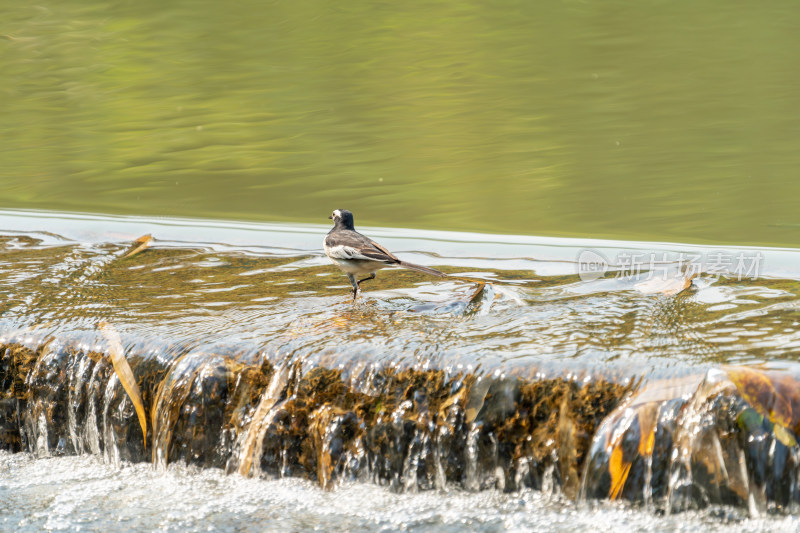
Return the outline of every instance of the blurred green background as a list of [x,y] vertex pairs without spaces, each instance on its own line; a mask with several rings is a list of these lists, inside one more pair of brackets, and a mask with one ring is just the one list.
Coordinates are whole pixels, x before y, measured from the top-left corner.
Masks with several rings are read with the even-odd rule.
[[357,224],[521,234],[794,246],[800,245],[800,67],[800,6],[792,0],[761,3],[718,1],[449,1],[427,2],[151,1],[4,2],[0,8],[0,207],[278,221],[323,222],[334,207],[354,210]]

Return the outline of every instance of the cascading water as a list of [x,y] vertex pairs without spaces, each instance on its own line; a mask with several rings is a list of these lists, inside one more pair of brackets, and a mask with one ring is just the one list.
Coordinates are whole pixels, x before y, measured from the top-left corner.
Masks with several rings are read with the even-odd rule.
[[[776,513],[792,516],[800,505],[799,387],[796,351],[800,343],[800,284],[787,278],[737,282],[699,277],[689,292],[675,296],[641,294],[633,281],[582,281],[566,273],[530,279],[531,271],[491,271],[490,262],[436,286],[415,273],[391,272],[383,285],[352,307],[327,266],[312,259],[165,245],[123,260],[123,245],[78,246],[17,238],[14,261],[6,264],[0,331],[0,447],[13,452],[28,451],[43,461],[74,454],[99,456],[119,471],[147,461],[166,476],[175,465],[216,469],[245,478],[270,479],[301,478],[335,492],[352,483],[382,485],[394,494],[540,491],[552,501],[625,500],[652,512],[685,513],[723,506],[753,517]],[[121,355],[141,396],[133,399],[130,380],[119,373]],[[14,273],[33,264],[47,273],[37,278]],[[495,284],[477,287],[467,279],[481,275]]]

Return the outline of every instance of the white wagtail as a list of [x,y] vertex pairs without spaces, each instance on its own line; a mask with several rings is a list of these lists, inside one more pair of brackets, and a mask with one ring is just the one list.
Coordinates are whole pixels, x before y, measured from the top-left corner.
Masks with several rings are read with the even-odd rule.
[[[353,301],[355,302],[359,289],[360,283],[375,278],[377,270],[393,266],[398,266],[440,277],[446,277],[447,275],[435,269],[403,261],[398,258],[382,246],[354,230],[353,214],[349,211],[336,209],[329,218],[334,221],[334,226],[325,238],[323,243],[325,253],[342,271],[346,273],[353,287]],[[357,280],[356,276],[368,275],[362,279]]]

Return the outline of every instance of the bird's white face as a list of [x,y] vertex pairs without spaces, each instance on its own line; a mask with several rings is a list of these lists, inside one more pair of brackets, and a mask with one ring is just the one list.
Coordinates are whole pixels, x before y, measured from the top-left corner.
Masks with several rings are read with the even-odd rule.
[[339,219],[341,219],[341,211],[337,209],[333,211],[331,218],[335,221]]

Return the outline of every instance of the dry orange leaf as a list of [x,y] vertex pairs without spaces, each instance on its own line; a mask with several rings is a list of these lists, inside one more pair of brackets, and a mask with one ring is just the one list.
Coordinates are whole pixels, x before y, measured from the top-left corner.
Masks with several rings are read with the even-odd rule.
[[[655,443],[655,435],[657,424],[658,402],[649,402],[635,406],[627,408],[634,410],[640,431],[640,437],[637,449],[638,454],[645,457],[652,455]],[[612,451],[609,460],[609,473],[611,477],[611,486],[609,490],[609,498],[613,500],[620,496],[630,471],[632,462],[625,460],[622,445],[624,433],[618,435],[612,445]]]
[[658,404],[654,403],[649,403],[642,406],[637,409],[637,414],[640,430],[640,440],[638,448],[639,454],[643,456],[651,456],[653,451],[655,442],[655,433],[657,428]]
[[609,471],[611,478],[611,486],[609,490],[609,498],[615,500],[619,498],[628,476],[631,466],[631,462],[625,461],[623,457],[623,451],[620,443],[613,448],[609,462]]
[[128,258],[134,255],[139,253],[144,250],[150,246],[154,239],[150,234],[146,234],[136,239],[129,248],[127,252],[121,258]]
[[147,429],[146,420],[141,393],[130,366],[125,357],[124,352],[119,334],[111,324],[106,322],[101,322],[98,327],[109,344],[109,352],[111,361],[114,369],[123,387],[133,404],[137,414],[143,434],[145,450],[147,441]]

